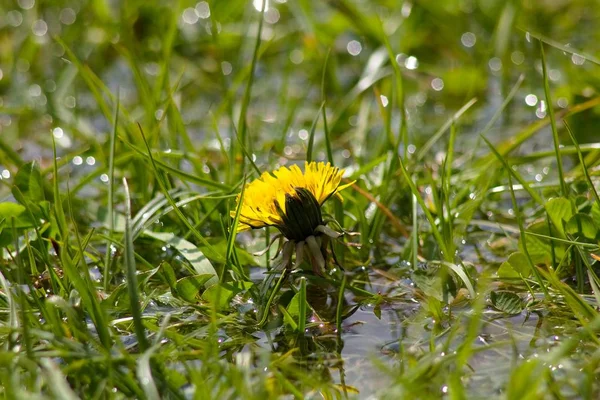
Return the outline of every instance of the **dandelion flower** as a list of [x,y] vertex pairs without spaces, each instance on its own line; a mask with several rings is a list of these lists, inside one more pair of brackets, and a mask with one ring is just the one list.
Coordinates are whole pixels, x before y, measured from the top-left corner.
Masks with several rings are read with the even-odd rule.
[[[263,173],[260,177],[246,185],[240,205],[241,193],[236,200],[239,210],[238,232],[268,226],[275,226],[288,241],[282,252],[292,255],[290,249],[294,244],[296,248],[297,265],[302,258],[305,243],[308,247],[310,256],[317,258],[317,264],[324,264],[322,254],[316,254],[317,250],[321,251],[323,242],[319,239],[322,234],[334,237],[340,236],[336,232],[325,226],[321,211],[322,204],[333,195],[340,196],[339,192],[355,182],[340,185],[344,171],[327,163],[306,162],[303,172],[296,164],[289,168],[283,167],[275,171]],[[234,218],[237,212],[232,212]]]

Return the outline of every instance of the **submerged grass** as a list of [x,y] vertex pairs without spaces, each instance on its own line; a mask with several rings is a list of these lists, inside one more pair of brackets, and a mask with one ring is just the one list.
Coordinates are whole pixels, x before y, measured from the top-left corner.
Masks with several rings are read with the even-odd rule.
[[[0,5],[0,50],[0,393],[6,398],[257,398],[598,398],[600,211],[598,192],[600,145],[594,135],[600,99],[593,88],[598,67],[590,52],[598,38],[591,27],[599,11],[586,0],[571,1],[569,14],[554,6],[497,2],[441,5],[434,2],[255,2],[236,0],[228,2],[122,3],[76,1],[55,6],[36,1]],[[274,228],[234,234],[240,217],[233,200],[258,173],[305,161],[327,161],[347,170],[343,183],[357,180],[341,201],[334,196],[322,209],[324,220],[343,235],[325,252],[328,270],[316,274],[307,258],[294,269],[284,269],[286,247]],[[524,35],[516,26],[540,33]],[[573,36],[574,49],[563,43]]]

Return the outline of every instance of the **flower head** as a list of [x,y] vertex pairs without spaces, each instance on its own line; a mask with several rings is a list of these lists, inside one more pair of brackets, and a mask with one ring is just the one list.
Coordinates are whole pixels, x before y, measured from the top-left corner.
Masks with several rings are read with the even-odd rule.
[[[305,162],[304,173],[296,164],[289,168],[283,167],[271,173],[265,172],[260,177],[246,185],[239,215],[238,231],[269,226],[276,226],[287,239],[295,241],[301,241],[314,234],[315,229],[323,224],[320,206],[329,198],[355,182],[340,186],[341,179],[344,171],[323,162]],[[240,194],[236,201],[240,202]],[[236,216],[234,211],[231,216]]]

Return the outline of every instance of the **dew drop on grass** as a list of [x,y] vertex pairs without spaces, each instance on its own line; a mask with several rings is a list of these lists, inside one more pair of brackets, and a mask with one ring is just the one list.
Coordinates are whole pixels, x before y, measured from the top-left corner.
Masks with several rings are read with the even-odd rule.
[[520,65],[524,62],[525,58],[524,54],[520,51],[515,51],[511,53],[511,61],[516,65]]
[[418,68],[419,63],[417,58],[413,56],[408,56],[410,57],[406,58],[404,65],[406,66],[404,67],[410,70],[414,70],[417,68]]
[[461,38],[461,42],[465,47],[470,48],[474,46],[476,42],[476,36],[474,33],[470,32],[466,32],[462,34]]
[[37,20],[33,22],[32,26],[32,30],[34,34],[34,35],[39,37],[43,36],[47,33],[48,29],[48,27],[47,23],[43,20]]
[[534,106],[537,104],[538,100],[537,96],[533,94],[528,94],[525,98],[525,103],[529,106]]
[[7,13],[7,18],[8,24],[14,27],[16,27],[20,26],[23,20],[22,14],[18,11],[14,10],[12,10]]
[[431,87],[436,91],[441,91],[444,87],[444,81],[440,78],[434,78],[431,82]]
[[66,8],[62,9],[59,15],[60,22],[66,25],[70,25],[74,23],[76,20],[76,15],[75,11],[71,8]]
[[361,43],[355,40],[351,40],[347,45],[347,50],[350,55],[355,56],[359,55],[362,51],[362,47]]
[[572,63],[576,65],[582,65],[584,64],[586,60],[585,57],[582,56],[578,54],[574,53],[573,55],[572,53],[571,59]]
[[199,18],[204,19],[205,19],[209,18],[211,14],[209,5],[206,1],[202,1],[198,3],[197,3],[195,7],[195,10]]

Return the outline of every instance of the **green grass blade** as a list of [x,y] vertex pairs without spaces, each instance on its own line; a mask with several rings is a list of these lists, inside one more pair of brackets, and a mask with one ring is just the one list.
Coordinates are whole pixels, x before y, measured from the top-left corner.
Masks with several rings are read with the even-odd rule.
[[142,320],[142,315],[138,290],[137,271],[134,253],[131,218],[131,200],[127,180],[123,177],[123,184],[125,192],[126,210],[126,221],[124,242],[125,248],[124,260],[125,264],[125,270],[127,278],[127,287],[129,295],[131,312],[135,331],[140,349],[143,352],[148,349],[148,342],[146,336],[145,329]]
[[560,180],[560,184],[562,196],[566,197],[569,192],[564,175],[562,158],[560,150],[560,145],[554,112],[554,107],[551,96],[550,91],[546,60],[543,43],[540,40],[540,47],[542,62],[542,66],[544,90],[549,118],[550,121],[557,164],[558,174]]

